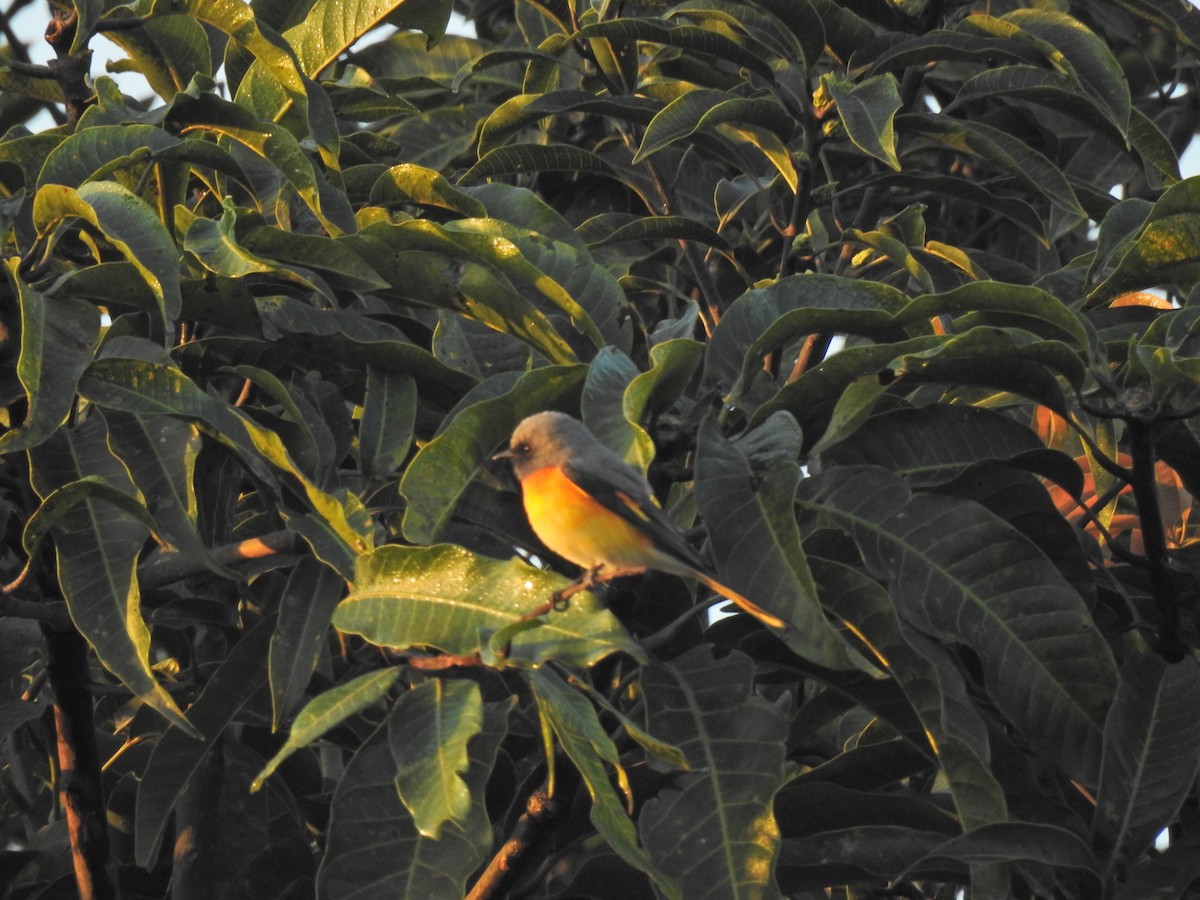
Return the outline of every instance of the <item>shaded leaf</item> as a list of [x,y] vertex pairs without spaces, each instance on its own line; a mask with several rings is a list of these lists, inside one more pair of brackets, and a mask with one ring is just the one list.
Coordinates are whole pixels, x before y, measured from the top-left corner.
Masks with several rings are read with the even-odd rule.
[[414,823],[422,836],[436,840],[446,823],[453,822],[461,827],[467,825],[472,809],[471,789],[464,778],[469,768],[468,744],[483,728],[484,708],[479,688],[473,681],[435,679],[404,692],[394,706],[388,721],[388,741],[397,768],[396,785],[402,800],[412,815]]

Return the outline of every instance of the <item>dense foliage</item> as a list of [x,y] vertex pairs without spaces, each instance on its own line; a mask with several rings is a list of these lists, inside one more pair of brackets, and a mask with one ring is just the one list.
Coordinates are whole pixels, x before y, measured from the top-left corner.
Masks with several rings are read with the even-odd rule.
[[[1200,123],[1200,16],[1185,0],[681,0],[134,0],[78,0],[47,14],[55,61],[38,67],[10,28],[0,75],[0,183],[3,595],[0,599],[0,880],[7,898],[272,897],[769,897],[1176,898],[1200,877],[1199,587],[1192,496],[1200,485],[1200,179],[1181,179],[1177,157]],[[790,623],[776,631],[743,614],[709,619],[706,590],[655,572],[577,593],[567,610],[529,616],[577,573],[537,545],[506,467],[489,460],[523,416],[548,407],[574,413],[636,466],[730,585]],[[142,76],[137,97],[87,73],[91,40],[102,33],[128,54],[113,69]],[[477,38],[445,35],[452,5],[474,22]],[[57,124],[32,132],[25,124],[48,108]]]

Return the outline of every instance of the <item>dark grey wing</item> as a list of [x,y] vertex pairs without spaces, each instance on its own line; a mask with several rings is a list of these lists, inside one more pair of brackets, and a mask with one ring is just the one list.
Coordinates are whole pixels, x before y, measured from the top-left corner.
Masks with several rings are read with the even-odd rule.
[[685,539],[673,520],[652,500],[648,485],[634,469],[614,455],[620,465],[597,475],[585,473],[569,463],[562,466],[563,470],[570,480],[606,507],[650,534],[657,546],[688,566],[701,572],[711,573],[712,569]]

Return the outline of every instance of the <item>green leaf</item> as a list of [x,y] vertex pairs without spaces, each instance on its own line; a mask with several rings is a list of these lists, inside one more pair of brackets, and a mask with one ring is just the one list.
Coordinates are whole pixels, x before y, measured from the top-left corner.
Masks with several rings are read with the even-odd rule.
[[727,252],[731,249],[726,239],[708,225],[687,217],[677,216],[637,216],[619,213],[602,213],[583,222],[578,229],[579,235],[591,250],[623,243],[689,240]]
[[1168,189],[1154,204],[1140,229],[1124,241],[1111,255],[1116,267],[1088,293],[1088,303],[1099,304],[1129,290],[1172,282],[1191,287],[1200,276],[1200,268],[1196,262],[1200,249],[1200,176],[1193,176]]
[[716,32],[695,26],[678,24],[669,25],[660,20],[645,18],[616,18],[586,25],[579,30],[578,37],[585,39],[607,39],[619,42],[651,42],[679,48],[697,54],[702,58],[711,57],[728,61],[752,71],[770,81],[774,81],[774,73],[770,65],[770,54],[755,41],[747,40],[739,42]]
[[454,405],[475,383],[476,379],[439,362],[428,350],[417,346],[395,325],[354,312],[317,309],[308,303],[278,295],[256,300],[256,309],[265,333],[291,348],[358,367],[374,365],[393,373],[411,375],[417,382],[421,397],[443,406]]
[[[134,573],[148,533],[140,520],[107,500],[89,497],[63,513],[53,526],[59,583],[75,626],[93,647],[101,663],[142,700],[180,728],[194,735],[194,729],[165,688],[159,684],[149,663],[150,634],[141,615],[139,587]],[[128,473],[107,447],[105,422],[98,417],[90,417],[71,430],[61,429],[31,451],[31,477],[35,489],[44,500],[65,484],[92,476],[132,494]]]
[[296,751],[311,744],[327,732],[363,710],[372,706],[387,695],[404,670],[399,667],[389,667],[367,672],[320,694],[304,706],[293,721],[286,741],[268,762],[252,783],[251,790],[258,791],[284,761]]
[[829,330],[881,336],[890,332],[894,314],[910,302],[903,293],[887,285],[831,275],[805,274],[785,277],[771,284],[748,291],[738,298],[723,316],[710,341],[705,361],[706,376],[728,397],[735,396],[750,385],[766,353],[817,330]]
[[[360,0],[350,5],[336,0],[315,0],[303,21],[284,31],[280,38],[294,54],[297,68],[308,78],[315,78],[331,65],[363,37],[386,22],[403,28],[423,25],[433,42],[443,34],[450,12],[450,0]],[[257,59],[238,86],[236,101],[248,106],[261,116],[278,120],[286,109],[286,97],[295,100],[291,80],[279,76],[273,57],[256,52]]]
[[[337,135],[332,122],[323,120],[322,109],[328,107],[328,99],[317,89],[309,96],[309,85],[314,83],[307,80],[292,48],[270,29],[264,30],[257,21],[251,6],[234,0],[155,0],[151,16],[173,13],[194,18],[223,32],[240,47],[254,56],[256,61],[285,94],[290,102],[296,103],[309,123],[313,136],[328,158],[336,160]],[[277,112],[278,104],[268,114]]]
[[162,330],[170,336],[181,309],[179,252],[172,238],[149,205],[127,189],[113,182],[88,182],[78,189],[50,184],[41,187],[34,198],[33,211],[34,224],[42,236],[57,228],[65,219],[82,218],[96,229],[139,271],[157,300]]
[[[654,875],[654,866],[638,843],[634,825],[614,787],[604,763],[615,768],[618,781],[628,795],[628,781],[615,746],[598,718],[596,710],[581,693],[574,690],[548,666],[528,671],[525,676],[537,702],[538,712],[582,777],[592,801],[590,819],[596,829],[625,862]],[[680,897],[678,891],[667,889],[668,897]],[[661,887],[669,887],[656,877],[655,882]]]
[[641,126],[647,125],[662,107],[661,103],[651,98],[634,96],[618,97],[604,95],[598,96],[585,90],[560,90],[542,94],[519,94],[498,105],[480,126],[478,154],[481,158],[500,146],[508,137],[542,120],[566,113],[589,113],[622,120]]
[[401,466],[408,455],[412,446],[417,408],[417,393],[416,382],[411,376],[388,372],[375,366],[368,366],[362,416],[359,431],[359,456],[361,473],[370,481],[379,482],[391,477]]
[[631,359],[615,347],[606,347],[599,352],[588,368],[580,404],[581,419],[603,443],[644,474],[654,455],[653,441],[641,425],[640,416],[626,417],[623,400],[630,383],[641,373]]
[[904,692],[928,734],[962,822],[968,829],[1009,818],[1003,788],[990,767],[990,750],[986,722],[969,699],[967,683],[958,668],[949,649],[903,625],[891,597],[883,586],[849,566],[810,557],[823,604],[834,614],[851,624]]
[[1107,869],[1110,873],[1125,862],[1138,859],[1151,845],[1161,830],[1174,820],[1200,769],[1200,724],[1191,712],[1200,700],[1200,672],[1191,658],[1169,665],[1153,653],[1141,653],[1122,666],[1121,679],[1104,727],[1104,749],[1092,831],[1108,855]]
[[81,378],[80,393],[104,407],[141,415],[169,415],[199,420],[209,434],[236,452],[249,469],[269,484],[274,480],[270,467],[273,466],[297,478],[313,510],[325,524],[340,549],[337,557],[325,560],[344,569],[355,553],[366,548],[372,537],[370,522],[364,517],[353,517],[345,499],[325,492],[294,462],[277,433],[256,423],[252,419],[206,393],[177,369],[169,366],[128,359],[112,358],[95,361]]
[[[404,649],[430,646],[451,655],[464,656],[487,651],[491,634],[518,621],[548,601],[553,593],[572,583],[565,576],[537,569],[516,558],[502,561],[479,556],[453,544],[418,547],[386,545],[359,557],[351,590],[336,611],[333,622],[338,629],[361,635],[373,644]],[[617,620],[588,592],[576,594],[565,612],[551,612],[537,620],[535,626],[513,637],[508,658],[523,665],[535,665],[552,658],[576,665],[589,665],[619,650],[639,658],[641,654]]]
[[271,638],[268,660],[273,716],[273,726],[277,729],[291,717],[303,698],[319,659],[322,647],[328,638],[333,613],[344,592],[345,583],[338,573],[312,556],[304,556],[291,572],[281,598],[275,630]]
[[376,182],[371,190],[371,202],[382,204],[404,202],[435,206],[472,217],[487,217],[487,211],[481,203],[456,188],[439,173],[434,170],[408,163],[404,163],[389,168]]
[[514,144],[489,150],[477,163],[459,177],[458,182],[460,186],[485,179],[514,174],[551,172],[590,173],[607,177],[624,184],[626,180],[606,159],[590,151],[565,144]]
[[737,122],[774,128],[789,120],[786,112],[775,100],[764,98],[745,98],[714,90],[698,89],[682,94],[657,113],[646,128],[640,145],[632,161],[635,165],[657,152],[700,131],[728,122]]
[[144,76],[152,89],[165,101],[169,101],[178,93],[185,90],[196,76],[209,76],[213,75],[209,39],[202,25],[192,17],[184,15],[160,15],[143,20],[139,28],[108,30],[104,36],[128,53],[128,59],[111,62],[108,70],[112,72],[138,72]]
[[38,176],[38,187],[48,184],[78,187],[88,180],[106,175],[118,169],[151,159],[166,149],[180,145],[182,141],[158,127],[142,124],[129,123],[120,125],[97,125],[76,132],[65,139],[47,156]]
[[[177,98],[171,108],[171,123],[182,129],[202,129],[240,143],[279,171],[331,235],[355,231],[353,213],[343,193],[329,190],[295,137],[283,127],[263,120],[246,109],[207,93],[195,98],[187,97]],[[243,6],[238,0],[231,0],[238,6]]]
[[24,423],[0,435],[0,452],[11,453],[30,449],[50,437],[63,422],[74,405],[77,382],[92,359],[92,349],[99,333],[100,319],[97,310],[89,304],[67,297],[54,299],[52,314],[48,315],[46,295],[27,285],[18,274],[21,261],[13,256],[5,261],[7,271],[16,290],[21,312],[21,348],[15,369],[29,405]]
[[1087,214],[1063,172],[1044,155],[1003,131],[979,121],[972,121],[925,113],[905,113],[895,119],[900,130],[921,135],[956,150],[971,154],[994,163],[1019,181],[1028,189],[1043,196],[1066,214],[1087,219]]
[[691,771],[679,774],[640,809],[639,830],[647,853],[658,867],[677,896],[765,897],[774,895],[773,866],[779,845],[779,834],[771,800],[784,782],[784,748],[788,725],[779,710],[753,692],[753,660],[736,650],[717,660],[707,645],[689,650],[669,665],[657,663],[642,668],[642,685],[647,701],[650,729],[657,737],[677,745],[687,757]]
[[1016,25],[1025,33],[1053,47],[1057,53],[1049,59],[1052,63],[1069,71],[1084,94],[1107,112],[1112,122],[1123,135],[1128,129],[1131,107],[1129,84],[1124,71],[1108,46],[1079,20],[1053,9],[1017,9],[1005,15],[1004,21]]
[[216,670],[189,711],[194,728],[189,735],[178,727],[171,727],[156,743],[146,764],[138,787],[134,825],[134,856],[139,866],[149,867],[155,860],[172,811],[206,756],[220,746],[220,737],[243,708],[266,682],[265,653],[273,622],[269,617],[246,633]]
[[725,439],[711,417],[701,426],[696,453],[696,501],[712,540],[714,561],[723,581],[739,593],[786,621],[790,627],[778,636],[796,652],[830,669],[870,669],[825,619],[801,543],[794,511],[795,492],[801,475],[796,461],[801,437],[791,416],[777,415],[735,444]]
[[[950,839],[930,851],[923,860],[916,861],[911,868],[916,868],[923,862],[942,863],[946,860],[956,860],[973,864],[1018,861],[1029,861],[1054,866],[1094,872],[1095,860],[1090,848],[1075,832],[1065,827],[1029,822],[1009,822],[983,825],[964,834]],[[1093,879],[1089,887],[1098,887],[1097,881]],[[907,871],[897,877],[908,877]]]
[[429,543],[436,539],[452,515],[454,507],[481,465],[508,439],[518,422],[526,416],[546,408],[573,405],[583,384],[586,366],[544,367],[527,373],[501,396],[479,402],[461,409],[437,437],[421,448],[406,470],[399,490],[407,502],[402,529],[406,538],[415,543]]
[[494,836],[484,801],[486,787],[507,732],[508,705],[486,704],[481,732],[467,744],[471,762],[464,779],[472,797],[471,813],[463,826],[448,821],[437,841],[421,836],[395,788],[396,766],[386,742],[386,728],[379,728],[349,762],[333,796],[326,848],[317,880],[319,897],[351,898],[366,887],[382,896],[409,897],[465,897],[466,882],[492,852]]
[[201,439],[199,429],[193,424],[170,417],[140,417],[109,410],[104,413],[109,429],[108,441],[114,453],[124,462],[162,537],[175,549],[201,563],[208,562],[208,552],[197,532],[198,507],[194,479],[196,459],[200,451]]
[[394,706],[388,721],[388,741],[397,768],[396,786],[402,800],[412,815],[414,824],[424,838],[438,839],[446,822],[467,825],[473,804],[470,787],[464,778],[470,767],[468,744],[482,730],[484,710],[479,687],[473,681],[433,679],[402,694]]
[[1125,124],[1112,119],[1112,110],[1097,104],[1086,94],[1082,96],[1075,81],[1063,73],[1047,71],[1035,66],[1015,65],[986,70],[964,82],[957,92],[954,102],[945,107],[944,112],[959,111],[959,107],[970,103],[1011,96],[1019,100],[1027,100],[1058,112],[1063,112],[1097,128],[1100,133],[1121,145],[1125,142],[1128,113]]
[[[826,516],[854,537],[871,573],[888,582],[903,620],[939,640],[965,644],[979,657],[989,695],[1032,745],[1084,784],[1095,784],[1099,773],[1102,715],[1117,678],[1111,654],[1080,598],[1035,544],[975,503],[951,497],[912,493],[898,476],[871,466],[843,466],[804,481],[798,494],[801,505]],[[1038,616],[1028,616],[1029,604],[1036,604]]]
[[1078,479],[1076,493],[1082,489],[1082,474],[1075,462],[1062,454],[1048,450],[1032,430],[1008,416],[979,407],[963,405],[931,404],[920,408],[902,407],[885,411],[868,419],[851,435],[825,451],[824,458],[842,465],[878,465],[900,475],[913,487],[931,487],[949,483],[980,462],[999,461],[1036,465],[1045,475],[1054,464],[1042,456],[1052,454],[1062,460],[1063,480]]
[[820,85],[836,102],[839,115],[852,142],[865,153],[879,160],[896,172],[902,168],[896,151],[893,121],[896,113],[903,105],[896,80],[891,74],[872,76],[856,84],[833,73],[827,73],[821,76]]

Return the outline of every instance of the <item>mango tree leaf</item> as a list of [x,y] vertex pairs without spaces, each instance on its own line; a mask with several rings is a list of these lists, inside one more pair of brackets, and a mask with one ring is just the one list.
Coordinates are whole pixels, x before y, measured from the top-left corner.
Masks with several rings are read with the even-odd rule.
[[189,15],[159,15],[142,21],[139,28],[109,30],[105,36],[124,50],[129,58],[109,63],[109,70],[113,72],[137,72],[145,77],[151,88],[165,101],[169,101],[178,93],[185,90],[197,75],[212,76],[212,66],[209,39],[202,25]]
[[[1032,542],[975,503],[951,497],[912,493],[899,477],[876,467],[843,466],[804,481],[798,494],[800,505],[823,514],[854,537],[871,572],[889,583],[902,619],[937,639],[968,645],[980,659],[986,688],[995,703],[1035,747],[1084,784],[1096,784],[1099,773],[1103,709],[1117,680],[1111,652],[1095,627],[1080,597]],[[1036,617],[1026,614],[1032,603],[1040,611]]]
[[[920,408],[903,407],[886,411],[870,418],[851,436],[824,452],[825,458],[843,465],[880,465],[900,475],[913,487],[931,487],[951,482],[977,463],[989,461],[1011,461],[1019,465],[1027,461],[1045,475],[1051,467],[1078,494],[1082,489],[1082,473],[1075,463],[1063,454],[1047,450],[1033,430],[1007,416],[977,406],[931,404]],[[1064,464],[1060,467],[1043,457],[1044,453],[1054,453]],[[930,440],[935,433],[940,440]]]
[[398,470],[407,457],[412,446],[417,408],[417,393],[416,382],[411,376],[388,372],[375,366],[368,366],[362,417],[359,429],[359,456],[361,473],[373,483],[385,480]]
[[589,40],[600,39],[631,42],[642,41],[676,47],[696,54],[724,59],[751,70],[769,81],[775,80],[770,64],[771,54],[755,41],[747,39],[740,43],[720,33],[691,25],[669,25],[660,20],[645,18],[616,18],[586,25],[579,30],[578,37]]
[[623,243],[638,242],[658,243],[663,241],[688,240],[707,245],[722,251],[730,251],[730,246],[724,237],[706,224],[687,217],[677,216],[637,216],[619,213],[602,213],[582,223],[577,232],[591,250]]
[[354,554],[367,548],[373,538],[369,520],[363,515],[356,516],[348,501],[323,491],[293,460],[277,433],[263,426],[206,393],[177,369],[170,366],[129,359],[112,358],[95,361],[81,379],[80,393],[104,407],[141,415],[169,415],[198,420],[215,439],[235,450],[249,469],[270,485],[274,480],[270,467],[274,466],[296,478],[315,512],[330,532],[338,549],[337,555],[325,560],[348,573]]
[[[294,52],[297,69],[309,78],[315,78],[366,35],[386,22],[401,27],[412,27],[414,21],[424,26],[435,41],[444,32],[450,9],[448,0],[364,0],[348,5],[337,0],[315,0],[303,21],[285,30],[281,40]],[[279,77],[273,68],[271,57],[257,54],[257,59],[238,86],[237,102],[247,105],[265,118],[279,119],[286,110],[286,101],[299,99],[291,96],[290,81]]]
[[308,158],[296,138],[282,126],[264,121],[247,109],[219,98],[206,92],[195,98],[177,98],[171,107],[169,118],[171,124],[185,132],[195,129],[203,129],[237,142],[275,167],[332,236],[355,231],[355,225],[352,211],[344,193],[329,189]]
[[152,158],[154,154],[179,145],[182,141],[158,127],[134,122],[121,125],[98,125],[78,131],[65,139],[47,157],[38,177],[38,186],[50,184],[78,187],[88,180],[102,173],[106,174],[133,162]]
[[828,560],[812,559],[813,569],[823,603],[831,612],[853,625],[902,689],[927,732],[951,792],[960,819],[967,828],[1009,819],[1003,788],[992,771],[987,725],[969,698],[967,685],[947,649],[903,626],[887,590],[857,570]]
[[313,698],[300,711],[292,723],[286,740],[253,781],[250,790],[258,792],[266,781],[293,752],[311,744],[327,732],[363,710],[372,706],[387,695],[404,670],[398,666],[373,670],[334,687]]
[[631,96],[626,97],[600,96],[581,90],[559,90],[543,94],[521,93],[499,105],[480,126],[478,154],[480,158],[502,145],[506,138],[541,120],[564,113],[583,112],[606,116],[645,126],[662,107],[662,103],[651,98]]
[[274,727],[278,728],[289,719],[303,698],[318,661],[322,645],[328,638],[332,616],[345,588],[345,582],[334,570],[311,556],[304,556],[293,569],[281,599],[275,630],[271,638],[268,660]]
[[905,113],[895,119],[899,130],[918,134],[962,152],[972,154],[1000,166],[1034,192],[1042,195],[1062,211],[1072,216],[1086,218],[1087,214],[1066,177],[1059,168],[1044,155],[999,129],[981,122],[923,113]]
[[[634,826],[611,781],[605,762],[615,769],[618,782],[628,795],[629,785],[616,748],[599,719],[596,710],[581,693],[573,689],[556,673],[546,666],[528,671],[525,676],[537,702],[538,712],[584,780],[592,801],[590,821],[626,863],[654,875],[655,868],[638,842]],[[659,877],[656,882],[671,897],[680,897],[678,890],[672,890]]]
[[836,102],[839,115],[851,141],[865,153],[879,160],[896,172],[902,168],[896,151],[893,121],[896,113],[903,105],[896,80],[891,74],[872,76],[856,84],[833,73],[828,73],[821,76],[821,86]]
[[437,841],[422,836],[397,794],[395,783],[396,767],[386,740],[386,727],[380,727],[351,760],[334,793],[326,847],[318,875],[318,896],[350,898],[364,890],[383,896],[408,897],[465,897],[467,879],[479,868],[493,847],[493,831],[484,801],[485,789],[507,730],[507,705],[485,704],[482,730],[468,744],[470,763],[464,779],[472,798],[471,812],[463,825],[448,821]]
[[460,187],[483,179],[530,172],[544,173],[558,171],[574,173],[590,173],[607,177],[624,184],[626,180],[605,158],[589,151],[565,144],[514,144],[491,149],[476,163],[460,176],[457,183]]
[[[197,733],[169,693],[158,682],[149,664],[150,635],[140,612],[140,590],[134,573],[148,533],[144,524],[122,508],[96,496],[71,506],[53,525],[60,587],[76,628],[92,646],[102,664],[142,700],[180,728],[193,734]],[[89,417],[73,429],[62,429],[31,451],[31,480],[40,497],[46,498],[66,483],[93,476],[132,495],[128,473],[107,447],[105,424],[99,417]]]
[[1140,229],[1121,244],[1111,255],[1116,268],[1087,294],[1089,303],[1099,304],[1127,291],[1178,280],[1182,284],[1191,285],[1200,273],[1196,262],[1200,239],[1200,176],[1194,176],[1183,181],[1166,191],[1154,204]]
[[765,98],[743,98],[720,91],[704,89],[698,89],[682,94],[657,113],[646,128],[641,143],[631,162],[637,164],[656,152],[689,137],[698,131],[728,122],[748,123],[770,128],[776,127],[789,120],[777,101]]
[[909,299],[895,288],[879,283],[821,274],[791,275],[771,284],[748,291],[736,300],[723,316],[709,343],[705,361],[705,375],[727,396],[738,393],[738,384],[749,384],[766,353],[819,329],[883,336],[892,331],[893,315],[909,303]]
[[1189,712],[1200,699],[1200,672],[1192,658],[1170,665],[1154,654],[1142,653],[1126,663],[1104,727],[1104,749],[1092,831],[1108,854],[1107,871],[1111,872],[1124,861],[1135,860],[1147,850],[1162,829],[1175,818],[1200,769],[1200,724]]
[[800,473],[797,461],[800,436],[793,419],[779,414],[736,444],[726,440],[711,417],[701,426],[696,455],[696,501],[712,540],[714,561],[724,583],[787,622],[789,627],[778,636],[800,655],[830,669],[870,669],[830,625],[818,601],[816,586],[808,567],[793,509]]
[[989,69],[965,81],[956,93],[954,102],[945,107],[945,111],[960,112],[961,106],[982,100],[1010,96],[1019,100],[1026,100],[1056,111],[1065,113],[1097,128],[1099,132],[1122,145],[1125,141],[1125,126],[1113,120],[1111,110],[1094,102],[1085,94],[1081,95],[1076,81],[1061,72],[1049,71],[1036,66],[1016,65]]
[[668,665],[657,663],[642,668],[650,732],[682,749],[692,770],[676,775],[670,784],[642,806],[638,828],[647,852],[678,896],[777,897],[772,871],[779,844],[779,832],[772,808],[772,799],[784,782],[784,744],[788,726],[779,710],[753,692],[753,661],[736,650],[717,660],[709,646],[694,647]]
[[471,405],[461,410],[436,438],[424,446],[408,466],[400,485],[400,491],[407,501],[402,529],[407,539],[416,543],[428,543],[434,540],[451,517],[456,502],[483,463],[506,442],[519,421],[526,416],[547,408],[573,405],[585,378],[586,366],[538,368],[523,376],[503,395]]
[[253,299],[264,332],[292,349],[320,355],[347,363],[357,368],[365,364],[374,365],[393,373],[410,375],[417,380],[421,398],[448,407],[458,401],[476,382],[475,378],[440,362],[427,350],[416,345],[396,326],[353,312],[317,309],[309,303],[279,295]]
[[[479,556],[453,544],[418,547],[386,545],[359,557],[351,590],[335,612],[333,623],[338,629],[359,634],[374,644],[402,649],[432,647],[458,657],[487,651],[491,634],[517,622],[548,601],[553,593],[571,583],[563,576],[535,568],[518,559],[497,560]],[[640,658],[641,654],[617,620],[588,592],[576,594],[565,612],[551,612],[512,639],[508,658],[523,665],[535,665],[552,658],[576,665],[589,665],[619,650]]]
[[[284,42],[272,29],[261,27],[251,6],[232,0],[155,0],[151,15],[181,14],[197,19],[223,32],[240,47],[255,57],[255,64],[260,65],[287,96],[288,101],[297,105],[308,124],[310,132],[328,163],[336,163],[338,136],[327,96],[305,75],[291,46]],[[277,104],[272,112],[285,110],[287,105]]]
[[186,733],[178,727],[170,728],[157,742],[145,767],[138,789],[134,827],[134,853],[139,866],[150,866],[155,859],[172,810],[207,755],[219,746],[219,737],[266,681],[265,655],[273,621],[267,617],[242,637],[205,686],[199,697],[189,710],[195,728]]
[[396,787],[422,837],[438,839],[445,824],[451,822],[463,827],[468,822],[473,803],[470,787],[465,780],[470,764],[468,744],[483,728],[484,709],[479,687],[473,681],[433,679],[402,694],[393,707],[388,723],[388,741],[397,768]]
[[181,308],[179,251],[163,224],[148,204],[130,191],[115,182],[88,182],[78,189],[50,184],[41,187],[34,199],[33,212],[34,223],[40,234],[46,234],[67,219],[81,218],[99,231],[141,274],[158,302],[161,326],[166,334],[170,335]]
[[99,334],[100,320],[98,311],[88,303],[68,297],[54,299],[53,315],[47,315],[47,297],[26,284],[18,275],[20,259],[13,257],[4,262],[15,287],[21,311],[21,348],[15,369],[29,403],[24,423],[0,435],[0,451],[7,453],[30,449],[49,437],[63,422],[74,404],[77,381],[91,361],[93,345]]
[[582,420],[603,443],[644,474],[654,455],[653,441],[637,419],[627,419],[622,401],[628,386],[641,372],[628,356],[615,347],[606,347],[599,352],[588,368],[580,404]]
[[1079,20],[1056,10],[1046,9],[1019,9],[1004,15],[1004,21],[1016,25],[1024,32],[1053,47],[1059,53],[1052,62],[1069,70],[1084,95],[1104,109],[1121,134],[1128,130],[1131,107],[1129,82],[1124,71],[1108,46]]
[[389,168],[373,185],[370,196],[371,202],[383,204],[399,202],[408,202],[445,208],[469,217],[486,217],[488,213],[483,204],[456,188],[437,171],[410,163],[404,163]]

